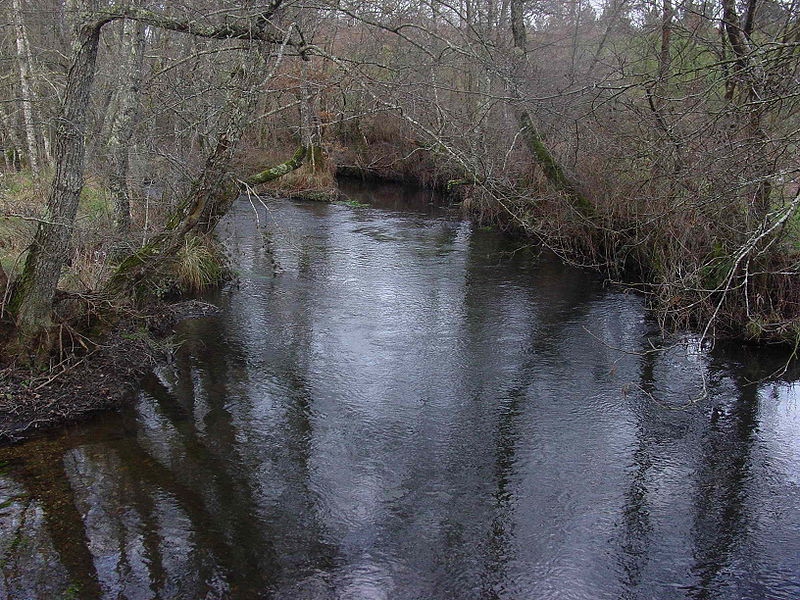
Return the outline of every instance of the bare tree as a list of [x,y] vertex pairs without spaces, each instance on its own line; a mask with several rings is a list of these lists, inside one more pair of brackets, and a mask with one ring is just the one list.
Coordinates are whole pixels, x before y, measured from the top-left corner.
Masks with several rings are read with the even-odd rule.
[[[24,342],[34,339],[50,328],[52,304],[62,268],[68,258],[68,248],[83,183],[85,147],[84,138],[87,125],[87,108],[95,74],[101,28],[114,20],[129,19],[151,26],[213,39],[238,39],[276,44],[286,43],[286,36],[280,37],[269,20],[280,6],[279,0],[267,5],[244,23],[225,21],[220,24],[202,24],[193,20],[185,20],[134,6],[126,6],[92,10],[91,2],[76,2],[74,50],[57,127],[54,157],[56,168],[43,220],[39,224],[21,275],[16,283],[8,308],[15,317],[20,338]],[[224,167],[238,138],[239,116],[235,115],[226,133],[221,136],[197,187],[197,195],[213,195],[224,182]],[[195,209],[184,216],[187,224],[196,224],[203,217],[206,204],[201,201]]]
[[33,106],[33,100],[32,63],[27,32],[24,21],[22,0],[13,0],[12,8],[16,38],[17,61],[19,72],[22,111],[28,150],[27,154],[30,167],[34,175],[38,176],[40,172],[39,154]]
[[145,45],[144,26],[137,21],[125,20],[123,29],[122,52],[125,62],[120,74],[115,113],[112,117],[112,123],[107,141],[107,148],[112,170],[109,174],[109,189],[114,209],[115,225],[118,233],[127,233],[130,228],[130,193],[128,183],[130,144],[134,131],[138,102],[138,91],[141,83]]

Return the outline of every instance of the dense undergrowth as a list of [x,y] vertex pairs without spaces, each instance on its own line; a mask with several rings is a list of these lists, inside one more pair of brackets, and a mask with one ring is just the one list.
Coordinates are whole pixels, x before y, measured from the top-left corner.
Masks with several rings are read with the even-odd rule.
[[[781,343],[796,346],[800,337],[800,219],[798,190],[789,185],[772,187],[770,208],[763,214],[751,216],[748,204],[734,200],[741,195],[736,180],[729,186],[689,184],[679,191],[670,177],[653,172],[613,154],[585,165],[583,186],[592,204],[592,215],[582,214],[566,194],[553,191],[539,169],[521,154],[502,176],[453,187],[452,197],[462,202],[465,214],[479,222],[523,234],[550,249],[569,262],[602,272],[612,279],[630,284],[643,292],[664,332],[695,330],[709,338],[730,338],[756,343]],[[360,132],[366,143],[340,146],[338,160],[346,174],[387,179],[446,190],[449,182],[463,175],[463,171],[447,157],[416,145],[411,132],[385,118],[374,130],[364,123]]]
[[[601,271],[615,280],[625,281],[643,291],[664,331],[697,330],[710,337],[734,338],[760,343],[796,343],[800,336],[800,281],[796,274],[800,257],[800,214],[791,203],[791,189],[775,189],[774,213],[784,211],[782,223],[771,232],[757,227],[739,231],[742,215],[730,215],[730,204],[711,194],[675,204],[673,196],[659,196],[659,187],[617,177],[613,188],[601,177],[588,178],[595,213],[590,218],[577,213],[567,196],[551,190],[535,167],[520,160],[502,181],[484,181],[453,187],[450,198],[461,203],[466,215],[483,224],[490,224],[527,236],[575,264]],[[317,159],[260,190],[265,193],[330,201],[337,198],[335,178],[337,174],[403,182],[443,190],[464,171],[437,151],[422,146],[401,122],[385,119],[365,120],[327,142]],[[107,191],[99,178],[89,177],[82,195],[69,261],[60,281],[62,317],[73,322],[88,322],[82,312],[101,301],[96,298],[124,251],[141,247],[174,210],[175,201],[144,189],[132,202],[132,232],[124,236],[114,233],[112,208]],[[159,302],[195,293],[230,276],[223,253],[212,235],[191,235],[148,285],[145,301]],[[25,172],[3,174],[0,228],[0,262],[11,280],[18,274],[41,210],[47,177],[35,181]],[[284,148],[246,148],[236,165],[243,173],[287,155],[290,139]]]

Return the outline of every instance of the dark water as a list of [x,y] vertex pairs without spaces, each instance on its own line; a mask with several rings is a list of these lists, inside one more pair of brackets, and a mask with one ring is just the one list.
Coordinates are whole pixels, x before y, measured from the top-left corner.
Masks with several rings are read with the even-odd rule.
[[171,363],[147,377],[131,410],[0,453],[7,464],[0,476],[1,598],[557,599],[800,598],[800,388],[796,372],[769,376],[783,365],[779,357],[751,351],[703,351],[693,338],[669,346],[653,337],[640,298],[604,287],[602,281],[435,210],[424,195],[372,188],[364,191],[380,208],[276,202],[252,206],[243,199],[223,231],[241,275],[241,283],[219,294],[222,315],[182,324],[184,343]]

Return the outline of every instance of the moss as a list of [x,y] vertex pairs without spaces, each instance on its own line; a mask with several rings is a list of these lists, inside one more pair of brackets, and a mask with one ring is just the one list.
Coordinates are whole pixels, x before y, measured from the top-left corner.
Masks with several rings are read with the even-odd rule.
[[260,172],[246,179],[244,183],[250,186],[254,186],[275,180],[300,167],[306,157],[308,150],[305,146],[300,146],[289,160]]
[[367,203],[362,203],[357,200],[349,199],[348,200],[344,200],[337,202],[337,203],[352,207],[353,208],[365,208],[371,206]]
[[[317,202],[330,203],[337,201],[340,197],[340,192],[335,189],[331,189],[313,190],[307,190],[293,191],[289,194],[292,199],[305,200]],[[343,202],[347,204],[349,202]]]
[[73,600],[81,598],[81,586],[72,582],[60,595],[59,598],[61,600]]
[[594,207],[577,186],[566,174],[545,144],[527,112],[522,112],[519,118],[524,138],[529,149],[535,157],[538,164],[552,185],[566,194],[577,211],[585,217],[590,218],[595,215]]

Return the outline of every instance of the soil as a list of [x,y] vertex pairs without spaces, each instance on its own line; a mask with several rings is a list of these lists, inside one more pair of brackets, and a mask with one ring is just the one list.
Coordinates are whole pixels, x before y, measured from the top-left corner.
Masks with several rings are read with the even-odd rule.
[[181,320],[213,314],[219,310],[212,305],[193,300],[165,306],[143,320],[121,323],[95,347],[78,356],[73,356],[44,372],[35,372],[10,365],[0,371],[0,445],[20,442],[48,429],[84,420],[96,412],[117,409],[133,399],[138,381],[160,361],[166,359],[170,350],[163,340],[173,332],[173,327]]

